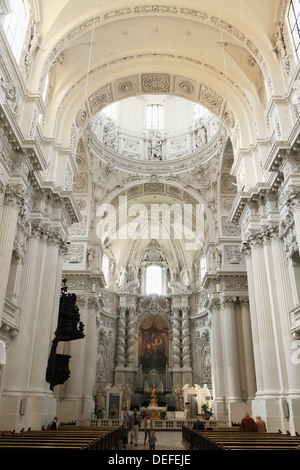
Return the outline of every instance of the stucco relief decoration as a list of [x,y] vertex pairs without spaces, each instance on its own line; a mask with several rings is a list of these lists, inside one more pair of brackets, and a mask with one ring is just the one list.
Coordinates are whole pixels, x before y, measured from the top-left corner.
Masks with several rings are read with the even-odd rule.
[[227,220],[227,216],[223,216],[221,220],[222,220],[222,230],[224,235],[227,236],[239,236],[241,232],[240,228],[237,224],[230,222]]
[[221,193],[224,194],[229,194],[235,192],[236,192],[236,185],[235,187],[236,182],[235,177],[229,174],[224,173],[223,175],[222,173],[221,184]]
[[76,157],[76,163],[79,170],[82,170],[85,166],[85,162],[83,157],[77,154]]
[[65,257],[65,262],[70,263],[80,263],[83,261],[84,251],[84,246],[79,244],[73,244],[68,247],[68,251]]
[[200,96],[199,101],[203,106],[207,108],[216,115],[219,116],[222,108],[223,101],[222,97],[218,95],[215,91],[206,86],[202,85],[200,91]]
[[194,95],[195,90],[195,86],[192,82],[185,79],[186,78],[179,77],[175,77],[174,80],[174,93],[183,96],[187,96],[192,97],[190,96]]
[[131,8],[121,8],[123,9],[119,9],[115,10],[105,13],[104,18],[106,20],[110,20],[115,18],[119,18],[130,14],[131,12]]
[[225,262],[229,264],[240,264],[241,262],[241,254],[240,247],[235,245],[229,245],[224,247]]
[[200,366],[201,370],[200,371],[201,381],[208,383],[212,382],[211,381],[211,365],[210,342],[210,334],[209,330],[204,330],[201,334],[200,338],[198,338],[197,344],[200,357]]
[[170,93],[170,75],[166,74],[143,74],[142,77],[142,92],[145,93]]
[[10,108],[13,114],[16,115],[19,113],[20,107],[19,103],[20,99],[19,94],[16,87],[13,83],[9,82],[4,82],[2,78],[1,77],[0,85],[5,94],[6,101]]
[[73,174],[69,166],[67,166],[66,171],[64,184],[65,188],[67,191],[71,191],[72,190],[73,180]]
[[139,80],[137,75],[133,76],[127,78],[116,82],[115,87],[115,92],[119,93],[120,96],[131,96],[136,94],[139,90]]
[[207,18],[207,14],[204,12],[203,11],[186,8],[181,8],[181,13],[184,15],[190,16],[192,17],[199,18],[203,20],[206,20]]
[[113,97],[111,87],[112,86],[108,85],[98,90],[93,94],[89,97],[89,104],[91,111],[92,115],[96,114],[98,112],[103,108],[109,104],[113,102]]
[[109,122],[104,126],[103,137],[103,141],[104,145],[108,147],[114,149],[112,150],[117,151],[119,139],[118,138],[117,130],[116,126],[113,122]]
[[76,119],[76,123],[77,127],[82,127],[85,123],[87,119],[87,114],[86,110],[82,109],[77,114]]
[[229,110],[226,110],[223,114],[222,119],[225,124],[229,129],[233,129],[235,125],[235,118],[233,112]]
[[170,299],[162,296],[147,296],[145,297],[141,297],[138,301],[137,311],[139,315],[159,315],[157,314],[164,315],[169,315],[171,310]]
[[149,14],[150,13],[173,13],[171,14],[177,13],[177,8],[175,7],[163,5],[145,5],[141,6],[138,6],[134,8],[135,13]]
[[71,235],[74,236],[85,236],[87,231],[87,217],[88,216],[84,215],[81,221],[72,225],[71,228]]
[[81,173],[83,174],[76,175],[75,178],[73,186],[73,191],[76,193],[86,193],[88,190],[88,177],[86,173]]
[[173,156],[177,156],[177,157],[185,155],[187,155],[190,149],[189,150],[189,146],[188,137],[186,136],[175,139],[169,141],[170,148],[170,154]]

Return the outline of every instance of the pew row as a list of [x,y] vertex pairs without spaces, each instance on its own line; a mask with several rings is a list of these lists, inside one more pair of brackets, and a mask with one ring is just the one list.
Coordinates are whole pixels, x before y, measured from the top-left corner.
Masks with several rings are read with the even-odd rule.
[[285,434],[273,433],[250,433],[238,432],[230,430],[216,431],[197,431],[183,425],[182,432],[182,442],[185,448],[191,450],[244,450],[248,451],[253,450],[295,450],[300,444],[300,437],[297,437]]
[[0,450],[44,450],[42,449],[53,450],[117,450],[121,448],[121,427],[106,427],[74,426],[66,426],[59,430],[35,430],[19,433],[11,433],[3,432],[0,436]]

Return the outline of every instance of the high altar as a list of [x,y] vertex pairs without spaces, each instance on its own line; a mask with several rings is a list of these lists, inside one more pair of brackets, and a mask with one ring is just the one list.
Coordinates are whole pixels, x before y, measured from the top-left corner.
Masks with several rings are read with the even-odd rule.
[[159,407],[156,400],[156,394],[155,385],[153,385],[151,393],[150,398],[149,406],[147,408],[147,412],[149,412],[151,418],[154,419],[161,419],[161,411],[166,411],[167,409],[167,407]]

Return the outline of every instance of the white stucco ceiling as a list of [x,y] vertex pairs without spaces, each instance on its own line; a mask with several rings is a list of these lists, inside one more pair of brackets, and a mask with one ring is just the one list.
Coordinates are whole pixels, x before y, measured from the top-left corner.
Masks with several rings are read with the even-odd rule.
[[[204,0],[179,2],[167,0],[160,4],[151,1],[144,5],[131,1],[122,0],[114,1],[88,0],[51,1],[41,0],[39,4],[40,10],[40,21],[38,25],[41,41],[41,47],[32,72],[31,91],[43,84],[45,75],[59,55],[63,58],[63,63],[51,68],[54,75],[52,95],[45,128],[49,134],[56,133],[57,139],[63,142],[76,113],[92,94],[101,88],[132,76],[139,77],[144,73],[168,73],[172,82],[176,81],[176,77],[183,77],[194,85],[195,95],[191,99],[199,100],[199,87],[203,85],[211,89],[226,102],[239,122],[243,122],[244,144],[248,144],[256,136],[265,137],[266,128],[264,123],[261,90],[264,82],[268,93],[282,93],[284,85],[280,74],[276,72],[278,66],[277,57],[273,50],[274,44],[273,34],[278,30],[278,17],[281,13],[282,0],[224,0],[212,1]],[[172,94],[178,94],[178,88],[174,87],[168,91]],[[111,97],[112,102],[118,98],[114,91]],[[143,91],[137,87],[134,94],[139,94]]]

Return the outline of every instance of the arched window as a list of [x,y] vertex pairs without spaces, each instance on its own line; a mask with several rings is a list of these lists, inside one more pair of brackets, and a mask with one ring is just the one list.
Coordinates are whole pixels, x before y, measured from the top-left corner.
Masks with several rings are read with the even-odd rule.
[[288,21],[290,29],[292,40],[296,54],[298,59],[300,58],[300,5],[299,0],[291,0],[291,2],[288,15]]
[[156,294],[158,295],[162,295],[162,285],[163,283],[162,270],[161,266],[157,265],[151,265],[146,268],[146,295]]
[[3,29],[14,56],[18,60],[22,47],[26,31],[28,26],[29,18],[27,15],[24,0],[10,0],[10,13],[5,16],[3,23]]

